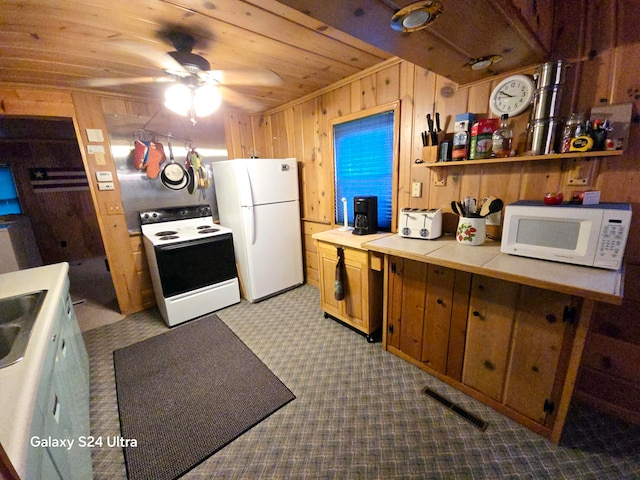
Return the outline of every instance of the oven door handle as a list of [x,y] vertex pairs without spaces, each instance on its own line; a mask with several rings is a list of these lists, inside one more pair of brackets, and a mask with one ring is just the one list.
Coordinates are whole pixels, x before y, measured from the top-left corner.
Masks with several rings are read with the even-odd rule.
[[200,239],[196,239],[172,244],[156,246],[156,251],[166,251],[175,250],[183,248],[187,248],[203,244],[212,243],[223,240],[229,236],[225,233],[211,237],[207,237]]
[[246,238],[249,240],[251,245],[254,245],[256,240],[255,215],[255,206],[243,207],[243,216],[244,230],[246,234]]

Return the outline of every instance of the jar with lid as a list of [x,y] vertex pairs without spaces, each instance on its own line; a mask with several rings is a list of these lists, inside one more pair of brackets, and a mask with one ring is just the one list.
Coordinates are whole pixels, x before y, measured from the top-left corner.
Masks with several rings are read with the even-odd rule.
[[565,124],[562,137],[561,146],[561,153],[567,153],[570,151],[571,139],[584,134],[584,118],[583,114],[577,113],[571,113],[571,114]]

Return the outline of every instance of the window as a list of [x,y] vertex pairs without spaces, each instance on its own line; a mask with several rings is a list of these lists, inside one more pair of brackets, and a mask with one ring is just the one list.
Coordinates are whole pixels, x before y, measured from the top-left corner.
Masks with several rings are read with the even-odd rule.
[[20,214],[22,211],[18,200],[18,196],[14,180],[11,171],[10,166],[6,165],[0,165],[0,215],[15,214]]
[[344,211],[342,198],[346,199],[348,214],[348,224],[353,225],[354,220],[353,207],[353,196],[370,195],[377,195],[378,211],[378,225],[380,230],[391,231],[395,197],[397,137],[396,122],[397,104],[379,108],[375,111],[362,112],[356,117],[352,116],[337,119],[333,126],[335,169],[335,192],[334,207],[336,224],[344,224]]

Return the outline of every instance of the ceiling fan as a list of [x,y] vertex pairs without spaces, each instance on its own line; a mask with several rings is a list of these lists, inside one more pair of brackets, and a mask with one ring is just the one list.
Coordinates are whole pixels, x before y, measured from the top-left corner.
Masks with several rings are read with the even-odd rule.
[[[182,90],[183,97],[177,100],[179,109],[181,100],[187,101],[184,96],[189,90],[193,104],[201,104],[212,95],[222,97],[227,102],[241,109],[253,112],[261,110],[263,106],[258,102],[241,95],[229,87],[245,85],[252,86],[279,86],[283,81],[279,75],[268,69],[245,69],[211,70],[209,62],[202,56],[192,52],[196,40],[190,34],[179,31],[171,31],[165,35],[176,50],[165,52],[133,41],[121,40],[114,42],[120,49],[142,57],[162,70],[164,75],[141,77],[98,78],[82,80],[82,86],[98,88],[133,84],[156,83],[172,83],[178,86],[175,90]],[[182,114],[191,114],[191,120],[195,123],[194,114],[204,117],[192,108],[187,112],[176,112]],[[202,92],[207,98],[196,99],[197,92]],[[172,110],[171,106],[164,103]]]

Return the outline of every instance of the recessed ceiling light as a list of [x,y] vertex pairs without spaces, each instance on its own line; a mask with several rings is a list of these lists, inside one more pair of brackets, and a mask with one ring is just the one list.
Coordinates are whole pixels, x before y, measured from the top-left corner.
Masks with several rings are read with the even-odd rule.
[[397,11],[392,17],[390,25],[392,29],[405,32],[412,32],[424,28],[429,24],[433,22],[442,11],[442,6],[440,2],[436,0],[429,0],[425,1],[419,1],[411,4]]

